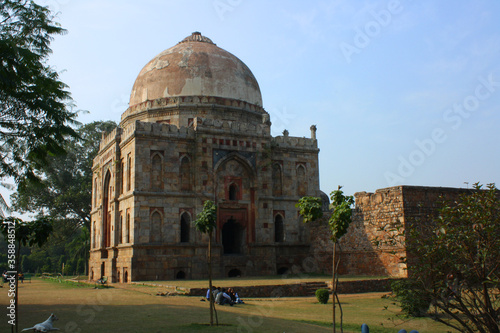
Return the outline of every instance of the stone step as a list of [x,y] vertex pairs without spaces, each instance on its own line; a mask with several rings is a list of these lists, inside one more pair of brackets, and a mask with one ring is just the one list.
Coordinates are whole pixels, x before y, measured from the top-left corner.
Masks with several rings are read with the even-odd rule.
[[310,282],[305,284],[305,290],[307,294],[311,295],[315,295],[316,290],[321,289],[328,289],[328,287],[326,283],[322,282]]
[[328,285],[325,283],[309,283],[305,286],[312,287],[325,287]]

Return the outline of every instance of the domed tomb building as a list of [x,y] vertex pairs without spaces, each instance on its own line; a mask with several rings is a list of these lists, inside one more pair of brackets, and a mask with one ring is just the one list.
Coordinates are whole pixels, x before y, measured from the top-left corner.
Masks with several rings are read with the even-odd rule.
[[197,32],[153,58],[140,72],[133,86],[129,107],[123,114],[119,125],[112,133],[103,134],[99,152],[93,163],[94,171],[91,220],[90,279],[95,280],[105,276],[112,282],[126,282],[144,280],[199,279],[207,276],[207,252],[208,236],[197,231],[192,224],[206,200],[215,200],[218,210],[212,253],[214,277],[276,274],[287,271],[294,265],[300,265],[310,251],[310,238],[307,225],[303,224],[295,206],[299,198],[305,195],[319,196],[318,149],[314,126],[311,126],[311,138],[285,136],[271,137],[269,114],[264,110],[259,85],[249,68],[234,55],[216,46],[210,39]]

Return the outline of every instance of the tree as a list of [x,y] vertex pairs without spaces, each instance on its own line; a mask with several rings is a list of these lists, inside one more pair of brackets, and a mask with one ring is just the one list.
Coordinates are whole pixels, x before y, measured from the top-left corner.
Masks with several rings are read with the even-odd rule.
[[12,205],[15,210],[22,213],[33,213],[40,217],[49,217],[56,221],[61,228],[56,228],[53,239],[49,241],[50,245],[56,245],[58,241],[66,243],[66,247],[76,257],[70,258],[76,260],[82,256],[87,262],[90,242],[90,222],[92,182],[93,178],[92,167],[93,159],[97,155],[102,132],[108,132],[116,127],[116,123],[109,121],[104,122],[100,121],[81,126],[77,131],[78,137],[68,139],[63,146],[66,154],[53,157],[37,171],[38,180],[27,178],[20,181],[18,185],[17,192],[12,195]]
[[49,46],[53,36],[66,31],[52,21],[54,17],[48,9],[27,0],[21,1],[0,0],[0,57],[1,61],[0,74],[0,178],[13,177],[17,182],[24,178],[37,179],[35,171],[46,164],[49,158],[64,152],[63,145],[66,139],[78,136],[72,126],[76,124],[77,113],[68,110],[71,100],[70,93],[66,90],[67,86],[59,80],[58,74],[46,63],[51,50]]
[[439,211],[439,215],[429,223],[416,222],[407,233],[407,261],[412,259],[412,264],[409,268],[409,280],[426,297],[430,300],[433,306],[429,316],[434,319],[460,331],[473,332],[487,332],[500,333],[500,194],[494,184],[489,184],[485,191],[477,182],[470,194],[463,195],[455,202],[445,202]]
[[210,319],[210,326],[213,326],[214,297],[212,293],[212,276],[211,253],[211,242],[213,230],[216,228],[217,218],[217,207],[213,201],[207,200],[204,204],[202,212],[199,213],[196,220],[193,222],[197,230],[204,234],[208,234],[208,251],[207,258],[209,281],[209,287]]
[[13,333],[15,327],[16,333],[17,331],[19,314],[18,309],[18,274],[20,271],[20,252],[21,246],[35,246],[33,245],[41,246],[46,242],[52,230],[52,224],[49,218],[43,218],[28,222],[25,222],[18,218],[13,217],[0,218],[0,228],[8,244],[8,267],[10,271],[14,272],[13,277],[11,276],[15,281],[15,293],[14,297],[15,311],[15,325],[10,326]]
[[306,196],[299,199],[299,201],[296,205],[297,208],[299,208],[299,213],[302,217],[304,223],[312,222],[322,218],[323,214],[322,205],[322,199],[318,197],[310,197]]
[[[68,244],[67,248],[71,249],[72,256],[72,260],[77,262],[75,269],[77,272],[81,272],[79,265],[80,262],[82,262],[84,275],[88,275],[87,267],[88,261],[88,255],[90,248],[90,233],[88,228],[84,227],[80,229],[80,233]],[[71,274],[71,271],[68,272]]]
[[72,221],[76,227],[81,226],[90,227],[90,221],[92,182],[93,178],[92,167],[93,160],[98,152],[102,132],[108,132],[116,127],[116,123],[109,121],[97,121],[82,126],[77,130],[78,138],[69,138],[63,146],[65,154],[51,158],[38,172],[40,180],[23,179],[18,185],[17,192],[12,195],[12,208],[23,213],[27,212],[51,216],[56,219],[62,219]]
[[[345,235],[351,221],[352,211],[352,206],[354,203],[354,196],[345,196],[341,190],[341,186],[336,190],[330,193],[332,202],[330,205],[331,213],[328,223],[331,234],[330,238],[333,243],[333,253],[332,257],[333,267],[332,281],[333,307],[333,332],[337,332],[335,325],[336,321],[335,308],[337,299],[341,313],[341,331],[342,329],[342,310],[337,292],[338,280],[338,266],[340,262],[340,257],[336,260],[336,248],[341,237]],[[318,220],[323,217],[322,206],[322,200],[318,197],[302,197],[296,205],[299,209],[299,213],[303,218],[304,223],[307,223]]]

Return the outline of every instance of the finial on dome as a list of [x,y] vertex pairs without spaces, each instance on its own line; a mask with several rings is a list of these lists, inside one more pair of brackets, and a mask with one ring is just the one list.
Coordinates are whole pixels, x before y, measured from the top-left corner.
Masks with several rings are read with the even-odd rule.
[[189,36],[183,39],[180,43],[187,42],[204,42],[216,45],[216,44],[212,42],[212,40],[207,37],[203,36],[200,32],[196,31]]

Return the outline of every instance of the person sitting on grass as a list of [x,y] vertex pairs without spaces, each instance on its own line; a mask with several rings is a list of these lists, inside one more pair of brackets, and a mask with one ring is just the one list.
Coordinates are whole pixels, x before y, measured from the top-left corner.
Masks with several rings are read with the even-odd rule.
[[235,298],[235,300],[236,298],[235,303],[240,304],[244,304],[244,302],[241,298],[240,300],[238,293],[234,292]]
[[210,288],[208,288],[206,293],[205,299],[203,299],[201,300],[204,301],[205,301],[206,298],[207,301],[211,300],[210,299]]
[[231,298],[233,302],[233,303],[238,304],[244,304],[244,303],[239,297],[238,293],[235,292],[234,289],[230,288],[228,289],[228,293]]
[[227,294],[225,289],[223,288],[217,295],[215,302],[220,305],[228,304],[232,306],[233,306],[234,303],[232,302],[231,297]]
[[236,295],[233,289],[232,288],[228,288],[227,293],[230,297],[233,303],[237,302],[236,301]]
[[[210,299],[210,288],[208,288],[206,293],[205,298],[204,298],[199,301],[206,301],[204,300],[209,301]],[[221,288],[217,287],[212,287],[212,293],[214,296],[214,297],[219,293],[219,289]]]
[[219,287],[213,287],[212,292],[212,294],[214,298],[215,301],[216,297],[220,291],[221,288]]

